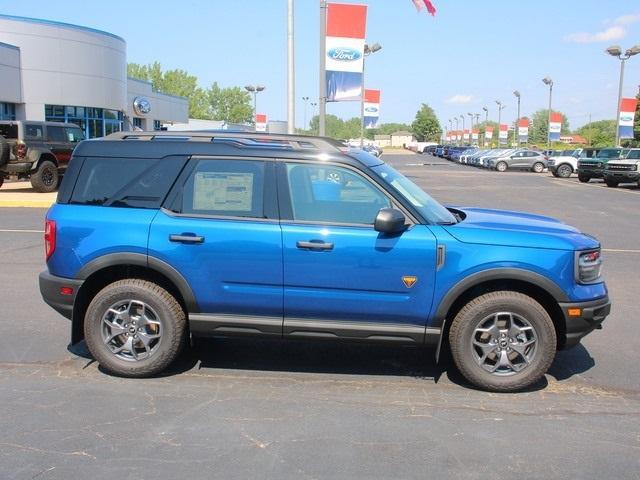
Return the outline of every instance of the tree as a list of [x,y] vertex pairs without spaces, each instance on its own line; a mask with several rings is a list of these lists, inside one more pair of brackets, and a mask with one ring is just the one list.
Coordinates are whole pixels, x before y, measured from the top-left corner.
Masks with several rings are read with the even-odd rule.
[[130,62],[127,66],[127,72],[129,77],[151,82],[153,89],[162,93],[179,96],[186,97],[189,103],[189,118],[210,119],[209,108],[207,101],[206,92],[198,86],[198,78],[183,70],[177,69],[163,72],[160,62],[155,62],[147,65],[141,65]]
[[221,120],[230,123],[253,123],[253,108],[251,102],[251,97],[249,93],[240,87],[233,87],[221,88],[215,81],[207,93],[211,117],[215,120]]
[[616,120],[601,120],[599,121],[591,122],[579,128],[576,133],[582,136],[589,141],[589,146],[599,147],[612,146],[615,142],[615,138]]
[[[531,125],[529,131],[529,143],[533,143],[546,144],[548,136],[548,128],[549,124],[548,120],[549,114],[549,109],[541,109],[534,113],[531,118]],[[562,112],[555,111],[553,112],[562,114],[563,120],[561,127],[561,134],[567,134],[570,132],[569,125],[567,118]]]
[[442,131],[440,125],[433,109],[426,104],[424,102],[417,113],[414,121],[411,126],[411,128],[416,137],[420,141],[439,141],[441,137]]

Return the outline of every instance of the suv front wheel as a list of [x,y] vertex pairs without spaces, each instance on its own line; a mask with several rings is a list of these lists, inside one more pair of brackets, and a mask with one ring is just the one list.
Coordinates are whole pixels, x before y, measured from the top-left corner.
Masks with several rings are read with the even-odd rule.
[[169,293],[157,284],[139,279],[127,279],[112,283],[98,292],[91,302],[85,315],[84,330],[87,347],[93,356],[103,368],[115,374],[128,377],[147,377],[161,372],[176,359],[184,345],[186,333],[186,316],[178,301]]
[[43,193],[51,192],[55,191],[58,186],[59,178],[58,168],[52,161],[46,160],[41,162],[36,171],[29,177],[33,188],[38,192]]
[[486,390],[500,392],[508,392],[521,390],[534,384],[545,374],[555,357],[556,345],[556,337],[554,325],[546,310],[534,299],[519,292],[507,291],[498,291],[482,295],[472,300],[461,309],[452,322],[449,337],[452,356],[457,367],[465,378],[474,385]]

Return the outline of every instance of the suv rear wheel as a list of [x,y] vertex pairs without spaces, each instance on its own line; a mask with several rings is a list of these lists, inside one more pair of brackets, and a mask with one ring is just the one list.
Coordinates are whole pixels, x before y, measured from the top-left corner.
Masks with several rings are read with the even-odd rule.
[[41,162],[36,171],[29,177],[33,188],[38,192],[43,193],[52,192],[57,189],[59,180],[59,175],[57,166],[52,161],[46,160]]
[[499,291],[482,295],[472,300],[459,311],[452,323],[449,335],[451,350],[455,364],[466,379],[473,384],[485,390],[501,392],[517,391],[533,385],[545,374],[555,357],[556,337],[554,325],[546,310],[532,298],[518,292],[508,291]]
[[92,300],[85,315],[84,330],[86,342],[90,352],[103,368],[115,374],[128,377],[144,377],[153,375],[162,371],[177,358],[185,342],[186,330],[186,315],[177,300],[163,288],[151,282],[138,279],[126,279],[111,284],[102,289]]
[[533,172],[537,173],[541,173],[543,172],[545,167],[543,163],[539,162],[535,162],[537,163],[534,163],[532,168]]

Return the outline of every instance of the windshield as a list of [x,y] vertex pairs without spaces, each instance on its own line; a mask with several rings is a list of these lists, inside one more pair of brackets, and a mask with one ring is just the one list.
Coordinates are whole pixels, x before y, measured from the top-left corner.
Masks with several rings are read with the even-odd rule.
[[565,151],[561,151],[558,156],[573,156],[574,152],[574,150],[563,150]]
[[598,157],[601,158],[620,158],[622,151],[622,149],[618,148],[610,148],[608,149],[604,149],[599,152]]
[[383,164],[372,168],[373,171],[381,177],[399,193],[403,197],[416,208],[427,221],[434,224],[452,224],[457,223],[456,218],[443,206],[436,201],[410,180],[398,172],[387,164]]

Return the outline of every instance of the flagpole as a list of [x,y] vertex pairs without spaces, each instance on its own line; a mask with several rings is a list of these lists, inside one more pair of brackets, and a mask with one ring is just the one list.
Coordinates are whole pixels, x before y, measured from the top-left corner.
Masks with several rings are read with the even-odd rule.
[[320,0],[320,34],[319,57],[319,97],[318,101],[319,113],[319,127],[318,136],[325,136],[326,99],[326,17],[327,5],[326,0]]
[[287,79],[288,87],[287,110],[287,133],[291,134],[295,134],[295,81],[294,58],[294,0],[288,0],[288,15],[287,30],[288,52],[288,74]]

